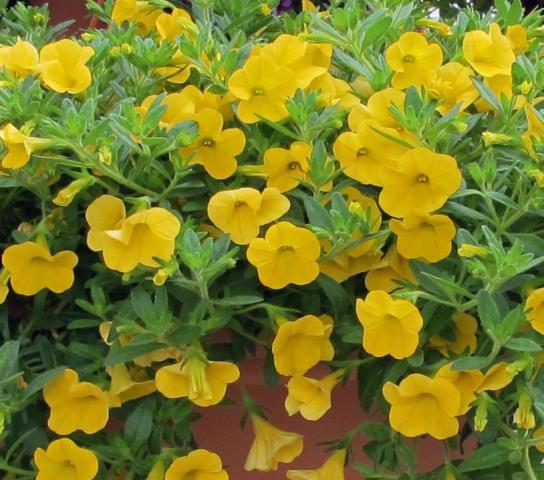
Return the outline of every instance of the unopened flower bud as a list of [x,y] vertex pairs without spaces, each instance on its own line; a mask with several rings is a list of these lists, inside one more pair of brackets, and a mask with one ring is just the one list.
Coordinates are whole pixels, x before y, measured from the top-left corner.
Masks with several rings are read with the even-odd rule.
[[484,257],[488,256],[490,252],[486,247],[473,245],[469,244],[462,244],[457,251],[458,255],[462,257],[468,257],[468,258],[476,256]]
[[514,414],[514,420],[518,427],[528,429],[533,429],[535,426],[535,417],[532,408],[532,399],[527,392],[523,392],[520,396],[518,403],[518,407]]
[[77,179],[73,181],[68,185],[64,188],[59,191],[56,196],[52,201],[55,205],[59,206],[64,207],[68,206],[73,200],[78,193],[90,185],[94,182],[93,178],[89,176]]
[[487,131],[482,133],[482,137],[485,145],[487,147],[494,145],[501,145],[508,144],[512,139],[512,137],[508,135],[500,133],[495,133]]

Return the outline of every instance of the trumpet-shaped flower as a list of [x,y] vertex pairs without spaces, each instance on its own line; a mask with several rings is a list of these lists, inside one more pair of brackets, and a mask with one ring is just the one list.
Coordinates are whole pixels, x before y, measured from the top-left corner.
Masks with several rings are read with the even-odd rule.
[[0,46],[0,67],[6,68],[9,72],[22,79],[33,74],[38,63],[39,57],[38,52],[32,44],[19,38],[13,46]]
[[278,330],[272,345],[272,351],[277,372],[284,376],[302,375],[319,362],[332,360],[334,356],[334,348],[329,338],[333,327],[321,318],[311,315],[306,315],[294,321],[288,321],[283,323]]
[[460,186],[462,178],[461,173],[454,158],[448,155],[435,153],[423,147],[417,147],[405,153],[401,158],[396,169],[388,169],[382,173],[382,182],[383,188],[379,197],[379,204],[385,212],[393,216],[402,217],[410,215],[425,215],[442,207],[450,195],[454,193]]
[[190,15],[186,10],[179,8],[173,8],[170,13],[163,12],[158,15],[155,22],[157,31],[162,39],[175,43],[178,37],[186,37],[193,38],[197,28]]
[[288,395],[285,401],[285,406],[287,413],[291,416],[299,412],[305,420],[316,421],[325,415],[331,408],[331,398],[332,390],[339,382],[344,372],[338,371],[330,374],[319,380],[301,376],[293,376],[289,381],[287,385]]
[[496,391],[506,387],[511,383],[515,376],[515,374],[510,371],[508,362],[500,362],[495,364],[485,373],[482,381],[477,390],[478,392],[491,391]]
[[300,180],[305,179],[309,168],[309,162],[312,150],[312,146],[304,142],[296,141],[291,144],[289,149],[280,148],[276,147],[267,149],[264,154],[264,169],[267,175],[267,186],[276,188],[283,193],[291,190],[295,188],[300,184]]
[[405,217],[402,221],[394,219],[390,220],[390,228],[397,236],[397,247],[398,251],[404,258],[411,259],[421,258],[431,263],[437,262],[445,258],[450,254],[452,247],[452,241],[455,236],[456,231],[455,226],[450,218],[444,215],[426,215],[424,216],[413,215]]
[[210,220],[220,229],[231,236],[233,242],[246,245],[258,236],[260,227],[277,219],[284,215],[290,208],[290,201],[275,188],[265,188],[262,193],[255,189],[246,187],[235,190],[229,190],[216,193],[209,201],[207,210]]
[[35,151],[46,147],[51,144],[50,140],[36,138],[26,135],[20,130],[10,123],[7,123],[0,132],[0,138],[8,152],[2,159],[2,167],[9,169],[17,169],[21,168],[29,162],[31,154]]
[[45,288],[59,294],[71,288],[74,281],[73,269],[78,263],[78,256],[73,251],[63,251],[53,255],[42,244],[31,242],[9,246],[4,252],[2,258],[2,263],[5,269],[9,272],[11,287],[17,293],[28,296],[33,295]]
[[119,407],[129,401],[144,397],[156,391],[155,380],[149,380],[144,369],[133,369],[131,372],[122,362],[112,367],[105,367],[111,379],[110,388],[108,394],[111,407]]
[[[161,105],[165,105],[167,108],[160,119],[159,126],[169,129],[176,125],[176,124],[190,119],[195,111],[195,106],[190,97],[184,92],[167,94],[161,101]],[[158,96],[152,95],[145,98],[140,107],[137,107],[137,111],[144,117],[147,113]]]
[[383,258],[369,271],[365,277],[365,286],[370,291],[381,290],[389,292],[399,288],[399,284],[394,280],[407,280],[413,284],[417,284],[416,279],[410,267],[408,260],[400,255],[395,245],[392,245]]
[[441,48],[438,44],[429,44],[424,36],[415,32],[408,32],[401,35],[398,41],[390,46],[386,51],[385,57],[388,64],[395,72],[391,83],[394,88],[402,89],[412,86],[420,87],[423,86],[428,86],[436,71],[441,66],[443,59],[443,54]]
[[92,451],[79,447],[71,440],[67,438],[63,438],[54,441],[49,444],[46,450],[39,448],[34,452],[34,459],[38,472],[35,480],[91,480],[95,478],[98,472],[98,460],[96,456]]
[[88,434],[95,433],[105,427],[109,417],[108,394],[92,383],[88,382],[80,382],[77,372],[70,369],[66,369],[43,389],[44,400],[50,408],[50,413],[48,425],[51,430],[60,435],[68,435],[80,429]]
[[214,178],[220,180],[227,178],[235,173],[237,165],[236,156],[242,152],[245,146],[245,137],[243,131],[237,128],[223,129],[223,116],[216,110],[209,108],[204,108],[194,115],[193,119],[198,123],[199,134],[195,141],[189,146],[181,149],[181,153],[190,158],[190,162],[203,165],[207,173]]
[[512,25],[507,28],[506,36],[508,39],[516,56],[525,53],[529,50],[530,44],[528,37],[526,28],[520,24],[515,24],[517,25]]
[[165,480],[228,480],[229,476],[223,468],[221,458],[216,454],[204,449],[198,449],[191,452],[186,456],[175,459],[166,472]]
[[287,470],[287,478],[290,480],[344,480],[345,476],[346,450],[342,449],[335,451],[318,470]]
[[55,205],[65,207],[71,204],[77,194],[93,183],[93,177],[85,177],[79,178],[73,181],[65,187],[60,190],[52,201]]
[[443,115],[450,111],[456,105],[460,104],[460,111],[464,110],[477,100],[479,94],[471,80],[471,76],[475,76],[473,70],[457,62],[452,62],[444,65],[438,69],[429,86],[429,92],[431,96],[440,101],[436,109]]
[[476,398],[475,394],[482,382],[484,377],[483,373],[478,370],[472,369],[473,370],[456,371],[451,368],[452,364],[446,364],[438,370],[434,378],[443,378],[449,380],[456,387],[460,394],[461,398],[460,408],[458,414],[458,415],[462,415],[468,412],[471,404]]
[[111,17],[114,23],[121,26],[125,21],[137,23],[139,26],[140,33],[143,34],[154,28],[157,18],[163,13],[161,9],[157,8],[147,1],[141,0],[116,0]]
[[332,76],[330,73],[326,72],[313,80],[308,86],[308,90],[313,91],[319,91],[318,103],[326,107],[330,107],[335,105],[348,110],[359,103],[359,98],[354,94],[350,84],[341,79]]
[[[341,253],[330,259],[319,262],[320,272],[330,277],[340,284],[353,276],[373,269],[379,264],[382,254],[380,251],[374,252],[365,252],[355,257],[351,250],[346,253]],[[326,254],[330,249],[330,242],[322,240],[323,249]],[[368,241],[355,248],[355,250],[367,243],[373,243],[372,241]]]
[[473,316],[462,312],[455,312],[452,316],[452,322],[455,329],[455,340],[449,340],[437,334],[431,337],[430,343],[433,347],[438,349],[445,357],[449,357],[449,351],[460,354],[467,350],[468,354],[472,354],[476,350],[477,344],[477,338],[476,334],[478,327],[478,322]]
[[228,82],[229,90],[234,97],[240,100],[238,106],[238,116],[243,123],[255,123],[262,117],[271,121],[278,121],[287,117],[288,113],[285,103],[287,98],[293,94],[296,88],[293,74],[290,69],[278,65],[268,58],[262,57],[251,57],[241,69],[233,73]]
[[389,418],[392,429],[408,437],[415,437],[424,434],[428,434],[439,440],[451,437],[457,434],[459,430],[459,423],[456,417],[461,408],[461,395],[451,381],[443,378],[430,378],[420,374],[410,374],[400,382],[398,386],[388,381],[383,387],[383,394],[386,400],[391,406]]
[[526,311],[527,317],[533,329],[542,334],[544,334],[544,288],[539,288],[530,293],[526,301]]
[[489,33],[478,30],[466,33],[463,40],[463,51],[465,58],[475,71],[485,77],[491,77],[497,75],[511,75],[511,67],[515,60],[515,56],[509,39],[501,33],[500,28],[497,23],[491,23]]
[[66,93],[76,94],[86,90],[90,85],[92,80],[90,69],[85,65],[95,53],[91,47],[85,46],[81,46],[75,41],[68,39],[63,39],[56,42],[45,45],[40,52],[39,64],[37,68],[40,74],[40,77],[46,86],[59,93]]
[[163,208],[152,208],[143,210],[126,217],[125,207],[121,199],[108,195],[102,195],[92,202],[87,209],[86,218],[90,228],[87,238],[87,243],[90,249],[97,252],[102,251],[105,265],[109,268],[123,273],[133,270],[139,264],[151,267],[159,266],[153,258],[158,258],[166,261],[170,259],[174,253],[175,239],[181,228],[180,222],[175,215]]
[[314,233],[307,229],[296,226],[288,222],[279,222],[268,229],[264,238],[258,238],[251,240],[247,252],[248,261],[257,268],[258,275],[262,284],[273,289],[281,289],[289,284],[304,285],[311,283],[316,279],[319,273],[319,265],[317,261],[320,255],[321,248],[318,240]]
[[252,414],[251,419],[254,431],[255,437],[254,441],[251,447],[244,467],[246,471],[258,470],[266,472],[271,471],[276,471],[280,463],[290,463],[302,453],[303,449],[303,436],[299,434],[280,430],[272,425],[260,416]]
[[370,354],[376,357],[381,357],[389,355],[397,359],[407,358],[416,351],[419,341],[419,333],[423,325],[423,319],[417,307],[408,301],[393,299],[386,291],[373,291],[368,293],[365,299],[357,299],[356,306],[356,313],[359,321],[363,327],[363,348]]

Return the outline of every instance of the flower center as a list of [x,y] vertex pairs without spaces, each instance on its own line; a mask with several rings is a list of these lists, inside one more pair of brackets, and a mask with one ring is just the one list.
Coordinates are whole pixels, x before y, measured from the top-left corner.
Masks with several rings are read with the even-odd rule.
[[357,152],[357,157],[364,156],[366,156],[368,153],[368,149],[364,147],[361,147]]
[[278,250],[283,253],[287,252],[288,251],[294,251],[294,248],[292,246],[286,245],[280,246]]
[[407,54],[402,59],[403,62],[406,63],[413,63],[415,59],[413,55]]
[[202,146],[211,148],[215,146],[215,141],[212,139],[208,138],[204,138],[201,143]]
[[247,205],[246,202],[238,200],[238,201],[235,202],[234,205],[235,208],[239,208],[243,206]]
[[428,183],[429,181],[429,177],[425,174],[419,174],[417,177],[417,182],[420,183]]
[[287,167],[290,170],[295,170],[300,169],[300,163],[296,161],[293,161],[289,163]]
[[260,96],[264,95],[264,89],[263,89],[259,87],[254,87],[252,90],[252,95],[255,96]]

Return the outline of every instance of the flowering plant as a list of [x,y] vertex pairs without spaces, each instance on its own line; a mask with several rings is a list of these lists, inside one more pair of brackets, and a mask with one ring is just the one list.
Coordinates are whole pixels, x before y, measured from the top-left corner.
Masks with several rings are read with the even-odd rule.
[[[8,478],[71,479],[226,480],[229,470],[218,454],[195,442],[191,431],[197,409],[229,408],[229,388],[244,380],[243,360],[259,349],[267,353],[262,379],[271,386],[285,379],[285,411],[315,423],[328,414],[332,391],[357,380],[361,407],[382,413],[327,443],[330,459],[314,470],[289,469],[287,479],[340,480],[353,469],[366,479],[536,479],[544,477],[544,356],[544,213],[544,145],[542,16],[536,11],[524,17],[520,1],[499,0],[485,16],[466,8],[449,24],[430,18],[421,3],[346,0],[325,11],[304,0],[302,13],[282,12],[276,0],[197,0],[188,4],[163,0],[109,0],[103,5],[91,0],[87,6],[106,26],[62,39],[63,26],[49,27],[47,8],[17,6],[3,14],[0,33],[0,159],[2,266],[0,277],[0,469]],[[244,468],[268,472],[295,461],[311,438],[277,428],[247,390],[243,393],[244,417],[256,433]],[[444,459],[431,473],[418,471],[416,437],[432,436],[444,445]],[[353,440],[364,437],[366,460],[360,460]],[[318,363],[331,371],[317,374]]]

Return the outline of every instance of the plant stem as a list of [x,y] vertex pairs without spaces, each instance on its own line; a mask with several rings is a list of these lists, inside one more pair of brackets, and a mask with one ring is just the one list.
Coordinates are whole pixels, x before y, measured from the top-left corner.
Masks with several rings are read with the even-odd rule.
[[523,456],[521,464],[529,479],[530,480],[538,480],[538,479],[533,469],[530,461],[529,450],[529,446],[527,445],[524,450]]

